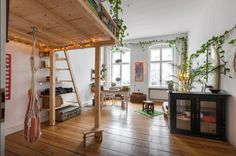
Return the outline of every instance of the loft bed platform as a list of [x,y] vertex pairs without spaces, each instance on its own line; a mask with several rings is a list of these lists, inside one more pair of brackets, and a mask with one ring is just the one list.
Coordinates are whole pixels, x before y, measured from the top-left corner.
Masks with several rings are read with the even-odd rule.
[[31,45],[32,43],[32,35],[28,33],[32,31],[32,27],[38,27],[37,40],[37,47],[43,52],[77,49],[95,47],[96,45],[103,46],[116,44],[118,41],[117,37],[119,29],[115,23],[104,8],[102,4],[99,4],[100,9],[99,13],[95,8],[93,4],[92,6],[90,0],[22,0],[10,0],[9,23],[9,31],[8,38],[9,40]]

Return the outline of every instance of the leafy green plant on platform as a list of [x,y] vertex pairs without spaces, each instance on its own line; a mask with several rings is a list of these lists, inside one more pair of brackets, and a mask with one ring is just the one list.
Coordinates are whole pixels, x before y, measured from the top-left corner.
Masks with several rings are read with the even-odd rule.
[[119,50],[119,47],[123,47],[124,45],[123,41],[125,40],[123,39],[129,35],[127,32],[127,27],[124,22],[124,20],[123,20],[121,15],[123,14],[122,1],[123,0],[109,0],[110,6],[110,13],[113,19],[117,25],[119,29],[119,39],[120,43],[118,45],[114,46],[113,50],[114,49]]
[[[182,64],[182,68],[179,66],[174,65],[175,67],[179,69],[180,73],[177,77],[176,75],[177,82],[175,81],[176,84],[179,81],[183,83],[184,83],[185,90],[191,90],[194,86],[195,83],[198,83],[205,84],[209,74],[214,72],[220,68],[221,74],[226,75],[230,72],[230,70],[227,66],[227,62],[228,63],[225,59],[225,51],[223,48],[225,41],[231,32],[235,30],[236,26],[233,27],[233,28],[229,30],[224,32],[225,33],[219,36],[214,36],[201,46],[199,50],[189,56],[187,54],[186,56],[183,60]],[[207,61],[208,55],[212,54],[208,52],[213,45],[219,52],[220,58],[220,65],[216,66],[211,63]],[[198,58],[205,55],[206,61],[205,61],[201,64],[195,60]],[[232,44],[236,43],[236,39],[232,39],[228,44]],[[194,68],[193,63],[193,62],[197,62],[196,66]],[[231,76],[228,77],[232,78]]]
[[188,58],[186,62],[184,63],[185,68],[184,70],[179,66],[173,65],[180,71],[179,74],[177,76],[173,75],[173,76],[175,79],[172,83],[174,84],[175,88],[179,87],[181,91],[189,91],[193,89],[195,85],[196,84],[201,83],[199,84],[204,84],[206,79],[207,75],[222,67],[222,65],[216,66],[215,66],[211,63],[204,63],[200,65],[198,63],[197,67],[194,67],[194,68],[190,65],[192,64],[190,59]]

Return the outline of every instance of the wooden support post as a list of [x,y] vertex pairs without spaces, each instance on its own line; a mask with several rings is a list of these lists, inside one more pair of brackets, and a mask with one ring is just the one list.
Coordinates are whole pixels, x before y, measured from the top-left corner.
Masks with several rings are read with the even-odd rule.
[[56,84],[55,79],[55,55],[53,51],[51,51],[50,54],[50,104],[49,119],[49,123],[51,126],[55,125],[55,98],[56,100],[55,95],[55,82]]
[[95,50],[95,109],[94,114],[95,112],[95,119],[94,128],[100,128],[100,110],[101,112],[100,103],[100,67],[101,69],[100,65],[101,57],[100,46],[98,45],[96,45]]

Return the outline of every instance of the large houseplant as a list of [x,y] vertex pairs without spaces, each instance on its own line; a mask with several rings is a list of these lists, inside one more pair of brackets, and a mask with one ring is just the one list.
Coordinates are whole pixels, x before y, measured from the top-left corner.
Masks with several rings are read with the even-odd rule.
[[[228,37],[230,33],[236,29],[235,25],[233,28],[229,30],[224,32],[222,35],[218,36],[214,36],[201,46],[199,50],[196,52],[190,55],[190,56],[186,55],[185,59],[182,61],[181,66],[173,65],[180,70],[179,74],[174,78],[176,78],[175,83],[179,85],[182,91],[189,91],[194,88],[195,85],[200,83],[201,84],[206,85],[209,74],[216,72],[220,74],[227,75],[230,71],[230,70],[227,66],[228,62],[225,59],[225,50],[222,48],[225,43],[226,38]],[[211,53],[210,49],[213,47],[215,49],[217,54],[219,58],[218,65],[214,65],[213,63],[209,62],[208,63],[208,58]],[[199,63],[196,59],[200,57],[205,57],[205,61],[203,63]],[[230,45],[234,43],[234,39],[230,41]],[[192,63],[196,62],[196,64]]]

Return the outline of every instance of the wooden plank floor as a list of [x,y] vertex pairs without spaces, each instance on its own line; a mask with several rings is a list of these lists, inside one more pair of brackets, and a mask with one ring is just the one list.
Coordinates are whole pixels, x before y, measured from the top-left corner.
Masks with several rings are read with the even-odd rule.
[[213,155],[216,156],[236,156],[236,148],[229,144],[229,143],[205,139],[178,135],[171,135],[164,119],[163,115],[152,118],[148,118],[140,115],[134,112],[136,110],[141,109],[142,106],[137,104],[129,104],[129,110],[127,115],[120,107],[118,104],[114,106],[108,105],[102,108],[102,125],[104,129],[104,135],[102,144],[97,144],[91,139],[88,143],[86,148],[83,147],[82,140],[82,131],[93,127],[94,119],[92,115],[93,110],[91,109],[85,112],[80,116],[59,124],[52,127],[47,126],[47,124],[43,124],[43,133],[41,139],[36,143],[32,145],[26,142],[23,137],[22,132],[17,132],[6,137],[6,156],[14,156],[18,155],[23,156],[37,156],[48,155],[63,156],[86,155],[93,156],[97,155],[108,156],[123,156],[130,155],[141,156],[152,155],[163,156],[174,155],[209,156]]

